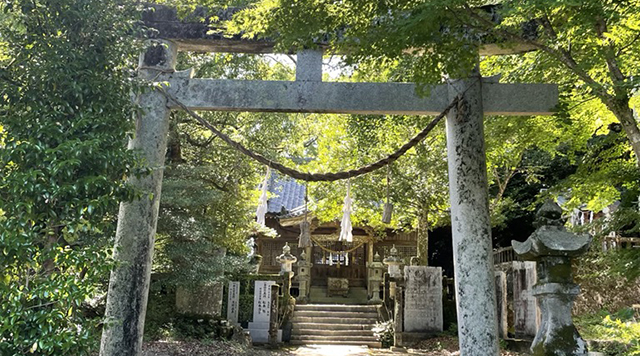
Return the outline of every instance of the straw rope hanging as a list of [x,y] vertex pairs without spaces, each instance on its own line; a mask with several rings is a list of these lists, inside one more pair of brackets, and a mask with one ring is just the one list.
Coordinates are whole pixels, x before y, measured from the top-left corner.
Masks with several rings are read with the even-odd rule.
[[390,165],[387,165],[386,189],[386,202],[383,207],[382,223],[387,224],[389,224],[391,221],[393,210],[393,204],[390,203]]
[[467,104],[461,97],[468,88],[460,94],[438,115],[421,131],[402,146],[396,151],[384,158],[359,168],[346,171],[331,173],[306,173],[285,166],[249,149],[240,143],[234,140],[216,128],[210,123],[172,95],[167,92],[164,87],[156,87],[157,90],[218,137],[234,149],[251,158],[290,177],[305,181],[323,181],[328,182],[355,177],[375,171],[395,161],[420,142],[432,131],[441,119],[445,117],[448,112],[456,106],[458,110],[462,111]]
[[304,216],[304,220],[300,224],[299,248],[306,248],[312,246],[311,239],[310,224],[308,220],[308,183],[305,186],[305,195]]

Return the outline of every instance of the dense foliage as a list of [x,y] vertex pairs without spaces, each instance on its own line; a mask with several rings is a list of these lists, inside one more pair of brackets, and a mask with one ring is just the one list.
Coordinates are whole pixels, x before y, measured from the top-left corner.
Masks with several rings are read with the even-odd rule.
[[[255,233],[258,228],[254,222],[257,188],[265,169],[212,135],[210,131],[199,125],[186,113],[173,112],[160,210],[156,256],[154,271],[165,274],[164,284],[173,286],[205,283],[221,278],[224,272],[233,272],[243,268],[241,262],[247,251],[247,238]],[[272,149],[295,136],[294,125],[287,115],[255,113],[205,112],[203,116],[210,122],[238,141],[273,158],[279,158],[280,151]],[[185,53],[180,57],[178,68],[195,68],[196,77],[234,79],[244,79],[287,78],[291,73],[288,69],[276,64],[272,65],[260,56],[223,54],[201,54]],[[228,257],[223,259],[224,253],[218,253],[219,249],[226,249]]]
[[108,253],[119,201],[130,198],[135,194],[123,185],[123,178],[135,169],[134,154],[125,150],[127,134],[132,128],[133,107],[130,98],[134,85],[131,75],[133,59],[137,51],[132,36],[135,24],[135,9],[127,4],[90,0],[28,1],[11,0],[0,3],[0,133],[0,264],[3,268],[0,284],[0,355],[63,355],[86,354],[96,341],[96,321],[83,316],[81,307],[101,286],[109,271]]
[[414,81],[431,83],[440,82],[443,72],[452,77],[464,77],[477,62],[477,53],[488,44],[509,48],[537,50],[525,55],[523,61],[505,59],[511,63],[517,62],[519,73],[536,73],[544,79],[570,85],[573,93],[586,99],[595,98],[620,122],[635,153],[636,159],[640,159],[640,131],[632,113],[630,101],[633,92],[640,84],[637,75],[640,52],[637,42],[640,25],[640,4],[637,0],[617,1],[503,1],[494,6],[486,6],[486,1],[394,1],[374,2],[363,0],[332,2],[313,0],[262,0],[239,14],[230,26],[231,31],[243,31],[244,36],[264,36],[277,39],[280,49],[315,46],[318,41],[326,42],[330,51],[346,53],[348,61],[354,63],[366,60],[383,61],[399,58],[410,67]]

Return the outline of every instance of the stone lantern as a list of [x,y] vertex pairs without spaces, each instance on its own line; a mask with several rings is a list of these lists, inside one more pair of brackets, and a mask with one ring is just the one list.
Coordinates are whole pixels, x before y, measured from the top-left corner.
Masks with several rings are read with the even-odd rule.
[[390,277],[398,279],[402,277],[401,266],[403,262],[401,258],[398,255],[398,251],[394,244],[390,251],[390,255],[386,257],[383,261],[384,264],[388,266],[388,272]]
[[571,313],[574,299],[579,294],[580,288],[573,281],[571,265],[572,259],[586,252],[591,242],[591,236],[587,234],[575,234],[567,231],[561,220],[562,209],[553,201],[547,201],[537,213],[537,228],[531,236],[523,243],[512,241],[515,252],[524,259],[536,261],[538,281],[534,287],[532,295],[536,296],[538,305],[541,311],[541,323],[531,347],[533,354],[539,356],[570,356],[587,355],[587,344],[580,336],[573,323]]
[[310,274],[312,263],[307,261],[306,254],[304,251],[300,254],[300,258],[297,263],[297,273],[296,278],[299,284],[299,295],[297,300],[301,302],[307,302],[309,294],[310,288],[310,281],[311,277]]
[[283,247],[283,253],[276,258],[276,262],[281,263],[281,268],[280,275],[285,275],[289,274],[292,275],[292,266],[298,259],[290,253],[291,249],[287,242]]
[[398,256],[398,252],[394,244],[390,251],[390,255],[386,257],[383,261],[384,264],[388,266],[388,272],[391,279],[389,283],[389,294],[390,298],[395,299],[397,282],[402,280],[402,270],[401,272],[402,259]]
[[368,290],[371,294],[371,299],[368,301],[371,303],[378,303],[382,301],[379,296],[380,292],[380,286],[384,279],[383,275],[385,266],[382,262],[381,256],[376,252],[373,258],[373,262],[369,263],[367,267],[369,271],[368,286]]
[[280,275],[284,277],[284,291],[288,299],[290,295],[291,279],[293,276],[292,266],[297,260],[296,256],[291,255],[290,251],[291,249],[287,242],[283,248],[283,253],[276,258],[276,262],[280,263],[281,265]]

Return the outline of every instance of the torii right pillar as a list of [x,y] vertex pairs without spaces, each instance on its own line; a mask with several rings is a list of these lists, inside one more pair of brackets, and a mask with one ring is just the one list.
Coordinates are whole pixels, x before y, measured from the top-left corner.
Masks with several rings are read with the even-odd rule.
[[[518,108],[530,105],[533,98],[523,95],[521,101],[512,98],[520,98],[517,93],[511,92],[501,97],[487,91],[485,93],[492,96],[483,98],[483,85],[497,87],[501,85],[482,78],[477,67],[469,78],[450,81],[448,87],[448,94],[450,102],[459,96],[461,100],[456,107],[448,113],[446,124],[449,180],[457,310],[460,351],[462,356],[490,356],[499,354],[499,346],[491,232],[483,122],[484,111],[483,106],[492,106],[497,102],[510,108],[503,113],[509,115],[518,115]],[[550,92],[540,92],[541,105],[549,101]],[[517,85],[514,89],[519,92],[527,85]],[[512,102],[504,103],[506,97],[511,98]]]

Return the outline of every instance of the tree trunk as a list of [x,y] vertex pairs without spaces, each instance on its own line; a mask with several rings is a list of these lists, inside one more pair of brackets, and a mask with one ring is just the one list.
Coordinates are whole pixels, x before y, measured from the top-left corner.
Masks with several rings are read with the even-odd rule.
[[428,266],[428,246],[429,234],[428,213],[427,209],[423,209],[425,210],[421,211],[418,220],[417,243],[417,256],[419,261],[419,265],[424,266]]
[[640,130],[632,109],[629,106],[629,98],[622,98],[624,99],[604,101],[607,106],[614,114],[621,124],[636,156],[636,163],[640,168]]
[[636,165],[640,168],[640,129],[638,129],[638,122],[635,117],[634,112],[629,105],[630,100],[629,95],[624,89],[618,89],[616,92],[616,96],[606,97],[600,97],[600,99],[606,106],[616,117],[622,126],[626,135],[636,156]]

